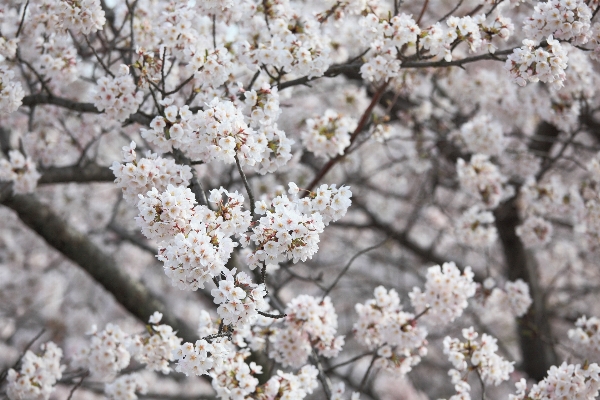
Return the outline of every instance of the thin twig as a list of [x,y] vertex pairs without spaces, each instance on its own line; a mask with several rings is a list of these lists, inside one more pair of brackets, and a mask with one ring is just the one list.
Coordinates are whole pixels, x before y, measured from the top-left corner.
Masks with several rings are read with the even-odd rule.
[[416,21],[417,26],[420,22],[428,6],[429,0],[425,0],[425,1],[422,8],[418,18]]
[[375,352],[371,351],[370,352],[364,353],[351,358],[351,359],[345,361],[330,367],[326,370],[324,371],[327,373],[333,371],[333,370],[338,368],[352,363],[366,356],[375,354]]
[[29,4],[29,0],[27,0],[23,10],[23,14],[17,31],[15,37],[18,38],[21,32],[24,25],[24,22],[27,10]]
[[68,396],[67,400],[70,400],[72,397],[74,393],[82,384],[86,377],[87,377],[90,375],[89,371],[86,371],[81,377],[80,381],[74,386],[70,392],[69,396]]
[[387,238],[375,245],[364,249],[355,254],[349,261],[344,268],[336,278],[332,284],[326,289],[321,299],[321,303],[330,292],[337,284],[342,277],[342,276],[346,274],[352,264],[355,260],[357,258],[362,255],[383,245],[388,241],[389,237],[385,237]]
[[370,373],[373,367],[375,362],[377,359],[378,358],[376,353],[375,353],[367,370],[361,382],[360,387],[360,392],[362,392],[367,381]]
[[237,154],[234,157],[236,162],[237,168],[243,182],[250,201],[250,211],[252,218],[253,220],[255,216],[255,203],[254,196],[247,179],[244,173],[242,168],[238,157]]
[[260,311],[257,311],[258,314],[268,318],[279,319],[287,317],[287,314],[272,314]]
[[[379,102],[389,83],[387,80],[374,95],[369,105],[363,114],[355,130],[352,134],[350,140],[350,145],[348,148],[354,143],[359,133],[362,131],[371,115],[372,111]],[[338,155],[338,156],[330,160],[317,174],[306,189],[307,193],[311,191],[329,171],[332,167],[344,157],[343,155]]]
[[[25,354],[36,341],[45,333],[46,329],[42,327],[42,329],[26,346],[18,359],[14,364],[12,368],[14,369],[18,367],[18,366],[22,360]],[[0,382],[2,382],[6,376],[8,372],[9,368],[6,368],[0,375]]]

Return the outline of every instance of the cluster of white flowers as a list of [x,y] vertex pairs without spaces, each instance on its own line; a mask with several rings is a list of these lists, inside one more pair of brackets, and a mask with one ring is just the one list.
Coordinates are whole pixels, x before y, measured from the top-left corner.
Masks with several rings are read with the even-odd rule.
[[272,125],[277,121],[281,113],[278,90],[277,86],[271,87],[268,83],[264,83],[258,91],[252,89],[247,91],[240,87],[240,92],[244,93],[244,103],[250,116],[249,121],[250,126],[254,128],[258,128],[262,125]]
[[302,141],[307,150],[312,152],[317,156],[326,158],[344,154],[344,150],[350,145],[351,133],[356,129],[357,123],[353,118],[344,116],[332,110],[326,110],[322,117],[317,117],[306,119],[307,130],[302,131]]
[[593,51],[589,53],[591,59],[596,61],[600,60],[600,23],[595,23],[592,27],[592,34],[590,40],[593,45],[594,45],[593,50]]
[[463,147],[471,153],[476,153],[485,154],[491,156],[497,156],[503,153],[507,145],[506,137],[504,137],[502,125],[487,114],[481,114],[461,126],[460,130],[453,135]]
[[11,181],[13,185],[12,189],[14,194],[21,194],[30,193],[34,191],[37,185],[37,182],[41,175],[39,174],[33,161],[30,157],[24,157],[20,151],[16,150],[11,150],[9,153],[9,160],[4,159],[0,160],[0,181]]
[[99,0],[41,0],[34,3],[30,9],[33,25],[43,29],[46,32],[57,33],[62,36],[68,30],[75,34],[79,33],[90,34],[102,29],[106,21],[104,11]]
[[453,321],[462,314],[464,309],[468,306],[467,300],[475,295],[476,289],[476,284],[473,280],[474,275],[470,267],[466,267],[462,274],[453,262],[445,263],[440,267],[439,265],[428,268],[427,275],[427,280],[425,286],[425,293],[419,288],[415,286],[409,294],[411,302],[417,313],[421,313],[427,311],[423,318],[426,321],[435,324],[447,324]]
[[219,305],[217,311],[222,320],[223,324],[237,326],[249,325],[255,321],[259,310],[267,309],[267,304],[264,298],[266,294],[265,284],[255,285],[249,276],[243,272],[236,273],[236,268],[231,270],[225,269],[223,273],[225,277],[219,281],[218,288],[212,289],[211,294],[214,299],[214,303]]
[[534,216],[530,216],[521,225],[516,228],[516,232],[525,246],[530,248],[543,246],[548,243],[549,243],[552,237],[553,229],[552,224],[548,221],[540,217]]
[[195,46],[186,48],[184,51],[185,55],[190,59],[189,64],[186,66],[202,86],[218,87],[227,81],[233,69],[233,64],[231,60],[231,55],[225,47],[221,46],[214,49],[207,49],[203,43],[197,43]]
[[5,65],[0,65],[0,109],[2,114],[9,114],[17,110],[21,106],[23,98],[25,94],[20,82],[13,80],[15,76],[14,72]]
[[521,317],[526,314],[533,301],[530,296],[529,287],[523,280],[519,279],[513,282],[509,281],[504,285],[504,289],[497,287],[494,278],[488,277],[483,283],[483,289],[477,292],[481,295],[476,298],[482,302],[482,305],[488,310],[495,306],[500,311],[509,311],[514,317]]
[[600,320],[596,317],[587,318],[586,316],[582,316],[575,322],[576,329],[569,329],[568,334],[569,338],[575,342],[587,353],[600,354]]
[[136,393],[145,394],[147,391],[147,384],[140,374],[134,372],[133,374],[123,375],[119,377],[114,381],[105,385],[105,393],[110,399],[117,400],[134,400],[138,398]]
[[256,202],[256,213],[265,214],[252,229],[252,234],[242,239],[242,245],[248,245],[251,240],[258,248],[253,252],[246,253],[246,261],[252,270],[263,263],[267,264],[275,264],[291,259],[296,263],[311,258],[318,251],[319,234],[325,229],[320,213],[306,214],[301,211],[298,203],[291,201],[286,195],[276,196],[271,203],[272,209],[268,207],[264,201]]
[[556,89],[563,88],[566,75],[565,71],[568,60],[566,47],[562,45],[550,35],[547,39],[547,47],[540,47],[535,41],[528,39],[524,39],[520,48],[516,48],[507,58],[505,65],[505,69],[509,71],[510,75],[514,82],[521,86],[525,86],[528,82],[537,82],[539,81],[549,83],[551,88]]
[[94,104],[97,109],[105,112],[107,118],[119,121],[125,121],[129,116],[137,111],[143,100],[143,91],[136,91],[136,86],[132,78],[129,74],[129,67],[122,63],[118,72],[114,78],[109,76],[101,77],[98,81],[98,85],[94,99]]
[[367,60],[361,67],[360,71],[363,78],[370,81],[375,81],[386,80],[394,77],[399,73],[401,62],[398,58],[398,50],[405,46],[415,46],[417,38],[421,31],[411,16],[403,13],[393,17],[389,21],[384,19],[380,20],[378,16],[374,14],[368,14],[359,20],[359,24],[362,29],[360,35],[363,45],[370,47],[370,51],[367,55]]
[[524,210],[527,215],[549,215],[562,218],[571,218],[574,222],[580,219],[584,212],[585,206],[576,186],[569,187],[562,182],[559,176],[553,175],[547,182],[536,182],[534,178],[530,178],[521,186],[520,197]]
[[78,69],[79,56],[76,48],[69,41],[61,40],[57,36],[53,36],[43,45],[44,51],[35,58],[32,63],[40,75],[51,81],[55,84],[59,82],[68,83],[74,82],[78,77],[79,72]]
[[496,37],[507,40],[514,31],[514,26],[509,18],[498,15],[492,20],[488,22],[485,14],[481,14],[473,16],[456,17],[452,16],[446,20],[446,28],[442,26],[439,22],[423,30],[420,35],[420,43],[429,54],[436,58],[443,58],[448,62],[452,60],[452,52],[453,44],[458,41],[462,41],[466,42],[471,52],[475,52],[485,46],[489,52],[493,53],[496,49],[491,40]]
[[518,279],[513,282],[508,282],[505,284],[504,291],[507,301],[512,312],[516,317],[520,317],[526,314],[533,301],[532,300],[529,291],[529,286],[522,279]]
[[162,324],[158,325],[162,317],[162,313],[156,312],[150,317],[147,329],[150,335],[137,335],[127,338],[126,343],[127,348],[136,361],[146,365],[149,370],[156,371],[160,371],[167,375],[170,371],[169,362],[173,360],[173,351],[179,348],[181,343],[181,338],[177,337],[171,326]]
[[496,242],[497,238],[497,231],[494,225],[495,217],[490,211],[483,211],[477,206],[472,206],[457,219],[455,226],[455,234],[458,241],[467,246],[474,248],[487,248]]
[[328,226],[331,221],[336,221],[344,216],[351,204],[351,199],[352,194],[348,186],[342,186],[338,189],[335,184],[330,185],[324,184],[320,185],[314,192],[310,192],[308,196],[301,198],[297,197],[300,192],[300,188],[294,183],[290,181],[288,193],[292,195],[294,201],[298,201],[300,206],[300,211],[307,214],[312,213],[318,213],[322,216],[322,220],[325,226]]
[[[344,382],[339,382],[333,385],[332,386],[332,391],[331,395],[330,400],[344,400],[345,386]],[[358,392],[353,392],[350,399],[353,400],[359,400],[360,398],[360,393]]]
[[565,362],[558,367],[552,366],[548,372],[548,376],[542,381],[534,385],[528,393],[526,380],[522,379],[516,384],[517,390],[516,395],[509,395],[509,400],[548,400],[571,399],[593,399],[597,398],[600,387],[600,366],[595,363],[582,366],[580,365],[568,364]]
[[96,379],[106,379],[110,380],[114,379],[118,372],[127,367],[129,364],[131,356],[125,345],[126,335],[119,326],[109,323],[103,331],[97,333],[95,324],[92,328],[91,344],[87,347],[83,347],[73,356],[73,365],[88,369]]
[[468,193],[477,198],[488,208],[492,209],[497,207],[506,194],[504,185],[507,179],[501,173],[499,169],[496,165],[489,161],[489,156],[481,154],[476,154],[471,157],[470,163],[466,163],[464,160],[459,158],[457,162],[457,172],[461,187]]
[[412,367],[416,365],[421,361],[421,357],[427,354],[426,341],[427,332],[425,328],[418,326],[414,314],[402,311],[402,307],[397,292],[392,289],[388,292],[382,285],[374,290],[374,299],[370,299],[364,304],[356,304],[355,308],[358,314],[358,319],[353,326],[353,330],[358,342],[372,349],[378,348],[379,363],[403,376],[412,370]]
[[250,356],[250,352],[246,350],[241,352],[230,352],[222,364],[211,372],[212,381],[212,385],[220,399],[225,400],[246,399],[255,392],[260,381],[254,376],[262,373],[262,367],[253,362],[246,364],[245,359]]
[[253,89],[246,91],[240,88],[240,92],[244,93],[244,103],[247,109],[246,111],[249,116],[249,125],[253,128],[257,129],[260,135],[264,135],[268,144],[262,156],[262,161],[256,167],[258,173],[263,174],[275,172],[278,168],[283,166],[292,158],[291,147],[295,142],[294,140],[287,138],[285,132],[277,127],[277,121],[281,113],[278,90],[276,86],[272,87],[265,83],[258,91]]
[[262,387],[262,392],[266,399],[280,399],[301,400],[313,392],[314,389],[318,387],[318,377],[319,373],[316,367],[312,365],[305,365],[299,370],[297,374],[288,373],[278,370],[276,375],[273,375]]
[[135,153],[136,144],[132,141],[129,146],[123,146],[123,164],[115,161],[110,168],[113,172],[116,178],[115,183],[122,189],[123,197],[128,204],[135,205],[139,200],[138,195],[143,195],[154,188],[162,192],[170,185],[177,186],[188,186],[192,175],[190,166],[177,164],[174,160],[160,157],[155,153],[147,152],[146,157],[142,158],[138,161]]
[[546,2],[540,2],[535,5],[533,15],[525,20],[523,31],[527,38],[539,42],[550,35],[562,40],[571,40],[573,45],[579,45],[587,43],[591,35],[591,25],[592,11],[583,0],[550,0]]
[[227,344],[220,337],[210,342],[204,339],[197,340],[194,344],[188,342],[183,344],[173,352],[174,357],[177,361],[176,371],[184,373],[188,376],[191,374],[196,376],[207,375],[212,368],[220,368],[228,358],[229,351]]
[[6,394],[10,400],[32,399],[41,400],[45,400],[49,399],[57,380],[61,379],[64,366],[59,365],[62,357],[62,350],[52,342],[47,342],[41,346],[44,355],[38,356],[29,350],[26,351],[21,360],[19,373],[13,369],[9,369],[6,377],[7,381]]
[[[319,31],[319,25],[315,18],[303,19],[297,14],[293,14],[289,20],[281,18],[269,18],[269,30],[272,38],[260,42],[257,46],[246,41],[239,43],[239,57],[241,61],[246,63],[248,67],[255,70],[257,65],[264,65],[279,71],[284,71],[289,74],[312,77],[322,76],[331,63],[329,56],[329,46],[322,41],[322,36]],[[269,11],[274,11],[275,7],[271,6]],[[282,10],[284,5],[278,5]]]
[[420,43],[427,52],[435,58],[442,58],[448,62],[452,60],[451,44],[456,40],[456,30],[448,30],[447,32],[439,22],[422,31]]
[[52,11],[57,13],[52,16],[58,24],[62,24],[63,28],[74,33],[82,33],[86,35],[101,30],[106,21],[104,11],[99,0],[62,0],[55,3],[56,7]]
[[285,309],[286,316],[283,328],[274,328],[274,333],[269,338],[271,343],[269,356],[284,366],[290,366],[297,368],[304,364],[314,348],[320,355],[327,358],[336,357],[344,344],[344,336],[335,336],[337,329],[337,315],[329,297],[325,297],[322,301],[308,295],[300,295],[292,300]]
[[[229,236],[246,232],[251,222],[250,212],[242,210],[244,197],[236,192],[229,192],[223,188],[212,190],[208,200],[216,206],[216,212],[205,206],[195,204],[194,194],[187,188],[168,185],[167,190],[161,194],[154,187],[145,197],[141,195],[138,207],[140,213],[136,220],[142,229],[142,233],[150,239],[157,240],[160,247],[157,258],[164,262],[165,274],[172,279],[173,284],[181,289],[197,290],[204,287],[204,283],[221,273],[236,244]],[[227,196],[227,201],[223,201],[223,195]]]
[[497,339],[484,333],[478,341],[479,334],[472,327],[462,330],[462,334],[467,342],[462,342],[458,339],[449,337],[445,337],[443,342],[444,348],[444,354],[448,355],[449,360],[455,368],[448,371],[456,390],[460,394],[456,397],[461,399],[460,395],[467,396],[470,390],[470,386],[466,380],[466,375],[469,371],[476,370],[483,383],[488,384],[498,385],[504,381],[509,380],[509,374],[514,371],[513,362],[507,361],[497,354],[498,348],[497,343]]

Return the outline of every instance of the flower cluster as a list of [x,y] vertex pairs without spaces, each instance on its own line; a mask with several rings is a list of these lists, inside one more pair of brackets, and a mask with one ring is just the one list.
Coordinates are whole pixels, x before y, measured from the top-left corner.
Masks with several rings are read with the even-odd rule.
[[521,317],[526,314],[532,303],[529,291],[529,287],[523,280],[519,279],[513,282],[509,281],[505,284],[503,289],[494,286],[497,284],[493,278],[489,277],[483,282],[481,290],[477,292],[482,296],[477,296],[486,308],[495,307],[499,310],[508,311],[515,317]]
[[470,267],[466,267],[462,274],[453,262],[445,263],[440,267],[439,265],[428,268],[427,275],[427,279],[424,293],[420,288],[416,287],[409,293],[412,305],[418,313],[427,312],[422,318],[430,323],[439,324],[447,324],[453,321],[462,314],[464,309],[468,306],[467,300],[475,295],[476,289],[476,284],[473,280],[474,275]]
[[533,301],[532,300],[529,291],[529,286],[522,279],[518,279],[513,282],[508,282],[505,284],[504,291],[509,307],[514,315],[517,317],[521,317],[526,314]]
[[230,270],[224,269],[225,278],[219,281],[218,288],[212,289],[211,294],[214,299],[214,303],[219,305],[217,311],[224,325],[242,326],[250,324],[255,320],[259,310],[267,308],[267,304],[264,298],[266,295],[265,284],[258,285],[253,283],[249,276],[243,272],[236,273],[236,268]]
[[330,185],[324,184],[320,185],[314,192],[310,192],[308,196],[298,199],[296,196],[301,192],[295,183],[290,181],[288,193],[295,197],[292,199],[299,202],[300,211],[307,214],[314,213],[319,213],[325,226],[328,226],[330,222],[336,221],[344,216],[351,204],[351,199],[352,194],[348,186],[342,186],[338,189],[335,184]]
[[136,393],[145,394],[147,391],[147,384],[144,380],[141,375],[137,373],[132,373],[134,374],[123,375],[119,377],[113,382],[105,385],[105,393],[111,400],[134,400],[138,398]]
[[198,43],[193,47],[189,47],[184,50],[185,55],[190,59],[189,63],[187,67],[202,86],[218,87],[227,81],[233,68],[233,64],[231,60],[231,55],[227,49],[221,46],[214,49],[206,49],[204,44]]
[[[194,194],[188,188],[168,186],[166,192],[160,193],[154,187],[145,197],[141,195],[138,207],[140,213],[136,220],[142,228],[142,233],[150,239],[158,240],[160,248],[157,258],[163,262],[166,275],[170,277],[173,283],[181,289],[195,290],[204,287],[204,283],[221,273],[233,249],[237,245],[229,236],[236,234],[241,234],[247,230],[251,221],[250,212],[242,210],[244,200],[242,195],[222,189],[212,190],[208,200],[216,206],[216,211],[212,211],[208,207],[200,205],[194,206],[195,200]],[[227,201],[222,200],[223,195],[227,196]]]
[[344,343],[344,336],[335,336],[337,329],[337,315],[329,297],[325,297],[322,301],[308,295],[300,295],[292,300],[285,309],[286,317],[282,328],[276,329],[274,334],[269,337],[271,344],[269,356],[284,366],[290,366],[297,368],[305,363],[313,348],[321,355],[328,358],[337,356]]
[[352,118],[341,115],[332,110],[326,110],[322,117],[309,118],[306,121],[307,130],[302,132],[302,141],[307,150],[312,152],[317,156],[326,158],[344,154],[344,150],[351,144],[350,140],[351,138],[350,133],[356,129],[357,122]]
[[569,338],[578,344],[583,349],[587,352],[591,352],[596,354],[600,354],[600,319],[595,317],[587,318],[586,316],[582,316],[575,322],[576,329],[570,329],[568,333]]
[[[312,77],[322,76],[330,65],[329,48],[323,41],[318,31],[318,24],[314,18],[308,19],[302,19],[298,14],[292,14],[292,18],[286,21],[282,18],[275,18],[269,21],[268,27],[272,38],[260,42],[256,44],[245,41],[239,44],[239,52],[240,60],[246,63],[250,68],[255,69],[257,65],[264,65],[270,67],[277,71],[284,71],[289,74]],[[275,7],[271,6],[270,10],[274,11]]]
[[311,258],[318,251],[319,234],[325,229],[321,214],[317,213],[306,214],[302,211],[299,203],[291,200],[286,195],[281,195],[274,198],[271,203],[272,209],[268,207],[265,201],[257,201],[256,206],[256,212],[264,215],[252,229],[252,234],[248,237],[247,235],[242,238],[242,245],[248,245],[252,240],[256,247],[255,251],[247,253],[246,260],[251,269],[264,264],[275,264],[291,259],[296,263]]
[[117,373],[128,366],[130,361],[131,356],[125,347],[126,335],[119,326],[109,323],[103,331],[97,333],[95,325],[93,326],[90,347],[82,347],[74,356],[73,365],[89,369],[93,376],[99,379],[114,379]]
[[297,374],[288,373],[278,370],[276,375],[272,376],[261,388],[264,394],[266,399],[280,399],[301,400],[313,392],[314,389],[318,387],[318,371],[316,367],[312,365],[305,365],[299,370]]
[[135,153],[136,144],[132,141],[129,146],[123,146],[123,161],[127,164],[122,164],[115,161],[110,168],[115,176],[115,183],[122,189],[123,197],[127,203],[134,205],[139,201],[138,195],[143,195],[154,188],[160,191],[164,191],[169,185],[178,186],[188,186],[192,175],[190,166],[177,164],[174,160],[160,157],[155,153],[147,152],[146,157],[142,158],[138,161]]
[[353,326],[353,330],[358,342],[372,349],[378,348],[379,362],[388,368],[393,369],[402,376],[411,371],[413,367],[421,361],[421,357],[427,353],[427,330],[417,325],[417,321],[414,314],[402,311],[402,307],[397,292],[393,289],[388,292],[382,285],[374,290],[374,299],[370,299],[364,304],[356,304],[355,308],[358,314],[358,319]]
[[554,175],[546,182],[536,182],[534,178],[530,178],[521,186],[520,197],[526,215],[545,215],[558,216],[562,218],[570,218],[575,221],[579,219],[585,207],[583,200],[575,187],[570,187],[564,184],[558,176]]
[[53,11],[57,13],[52,16],[58,23],[62,25],[65,30],[69,30],[75,33],[81,33],[86,35],[101,30],[106,21],[104,11],[99,0],[81,0],[77,1],[69,0],[63,0],[55,3],[56,7]]
[[[344,382],[338,382],[332,386],[332,394],[330,400],[344,400],[345,386]],[[360,393],[358,392],[353,392],[350,399],[353,400],[359,400],[360,398]]]
[[262,160],[256,169],[260,174],[271,173],[284,165],[292,158],[291,147],[295,142],[287,137],[284,131],[278,128],[276,123],[281,113],[278,90],[276,86],[272,87],[265,83],[258,91],[253,89],[246,91],[240,88],[240,92],[244,94],[244,103],[247,108],[246,112],[249,114],[249,123],[251,127],[257,129],[260,135],[264,135],[268,144],[262,156]]
[[571,40],[573,45],[579,45],[587,43],[591,35],[591,25],[592,11],[583,0],[550,0],[546,2],[540,2],[535,5],[533,15],[525,20],[523,30],[527,38],[535,41],[539,43],[545,38],[551,35],[561,40]]
[[129,69],[126,65],[122,64],[119,69],[118,73],[113,77],[103,76],[98,81],[98,85],[94,99],[94,104],[99,111],[105,111],[107,118],[119,121],[125,121],[129,116],[137,111],[143,99],[143,91],[137,91],[133,79],[129,74]]
[[234,163],[237,156],[242,165],[254,165],[261,162],[267,150],[268,141],[266,137],[248,126],[241,111],[231,101],[221,101],[216,97],[207,105],[205,110],[193,115],[187,106],[179,108],[175,105],[168,105],[170,100],[162,101],[167,106],[164,111],[165,117],[159,116],[154,118],[150,125],[151,129],[142,129],[142,137],[149,141],[158,147],[160,151],[170,151],[172,147],[181,149],[190,159],[202,161],[206,163],[216,159],[229,164]]
[[492,209],[497,207],[505,195],[504,183],[506,182],[506,177],[502,175],[497,166],[489,161],[489,156],[481,154],[476,154],[471,157],[470,163],[466,163],[464,160],[459,158],[457,162],[457,172],[461,187],[468,193],[477,198],[488,208]]
[[578,399],[593,399],[598,396],[600,387],[600,366],[595,363],[583,366],[579,365],[569,364],[565,362],[558,367],[552,366],[548,372],[548,376],[542,381],[534,385],[527,394],[527,387],[526,380],[522,379],[516,384],[517,390],[517,395],[509,395],[509,400],[515,400]]
[[497,385],[509,379],[509,374],[514,371],[513,363],[505,360],[495,352],[498,352],[497,339],[484,333],[481,337],[481,340],[477,340],[479,334],[471,327],[467,329],[463,329],[462,334],[467,342],[462,342],[458,339],[449,337],[445,337],[443,342],[444,348],[444,354],[448,355],[449,360],[453,365],[455,369],[450,369],[449,373],[456,390],[459,394],[468,394],[470,387],[466,380],[466,375],[469,371],[476,370],[483,383]]
[[486,248],[494,244],[497,239],[497,231],[494,225],[495,218],[491,212],[487,211],[481,211],[478,206],[473,206],[460,216],[457,220],[455,226],[455,235],[459,242],[467,246],[474,248]]
[[36,169],[36,165],[30,157],[24,157],[20,151],[16,150],[11,150],[9,153],[9,161],[2,159],[0,162],[0,181],[11,181],[13,185],[12,189],[15,194],[23,194],[33,192],[37,186],[37,182],[40,177],[40,175]]
[[191,374],[196,376],[207,375],[212,368],[220,368],[228,358],[229,351],[225,342],[218,338],[211,343],[204,339],[197,340],[194,344],[188,342],[181,345],[178,349],[173,352],[173,356],[177,361],[176,371],[184,373],[188,376]]
[[23,98],[25,94],[19,81],[14,81],[15,75],[13,71],[4,65],[0,65],[0,109],[3,114],[9,114],[17,110],[21,106]]
[[521,225],[516,228],[516,233],[526,247],[540,247],[550,242],[553,231],[552,224],[541,217],[530,216]]
[[505,69],[509,71],[510,75],[514,82],[521,86],[525,86],[528,82],[537,82],[539,81],[549,83],[553,89],[559,89],[564,86],[564,81],[566,77],[565,69],[566,69],[568,60],[566,47],[562,45],[550,35],[547,39],[547,47],[539,47],[535,41],[528,39],[523,40],[523,46],[514,50],[507,58],[505,65]]
[[503,134],[503,130],[502,125],[487,114],[483,114],[476,117],[470,121],[462,125],[459,132],[454,135],[461,145],[471,153],[476,153],[485,154],[491,156],[497,156],[503,153],[504,149],[506,148],[507,142]]
[[57,380],[61,379],[64,366],[60,366],[60,360],[62,356],[62,350],[52,342],[47,342],[41,346],[44,355],[38,356],[28,349],[21,360],[21,366],[19,372],[11,368],[6,376],[7,382],[6,394],[10,400],[31,399],[36,399],[45,400],[49,399]]
[[126,342],[129,351],[136,361],[146,365],[149,370],[156,371],[160,371],[167,375],[170,371],[169,362],[173,360],[173,351],[179,348],[182,339],[177,337],[171,326],[162,324],[158,325],[162,318],[162,314],[156,311],[150,318],[147,327],[150,336],[135,335],[129,338]]
[[363,78],[370,81],[386,80],[394,77],[399,73],[401,62],[397,57],[399,48],[400,49],[404,46],[415,46],[417,38],[421,31],[411,16],[402,13],[393,17],[389,20],[381,20],[374,14],[368,14],[358,22],[362,29],[361,37],[364,45],[368,45],[371,50],[368,54],[368,59],[361,67],[360,71]]
[[216,392],[218,397],[223,400],[236,399],[245,399],[255,392],[260,381],[254,376],[262,373],[262,367],[253,362],[248,364],[244,361],[250,354],[249,350],[241,352],[230,352],[223,362],[211,372],[212,381],[212,385]]

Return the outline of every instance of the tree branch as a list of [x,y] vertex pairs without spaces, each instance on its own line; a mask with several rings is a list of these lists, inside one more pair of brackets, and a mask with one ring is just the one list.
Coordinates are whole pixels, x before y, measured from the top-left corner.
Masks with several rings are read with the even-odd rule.
[[69,225],[48,206],[39,201],[35,195],[10,195],[10,190],[3,190],[0,194],[0,203],[14,210],[25,225],[29,227],[39,235],[51,246],[76,263],[107,290],[111,293],[120,304],[143,323],[147,323],[148,319],[156,310],[163,314],[163,322],[173,327],[186,342],[195,342],[198,338],[195,330],[187,326],[184,322],[173,316],[161,301],[154,297],[142,283],[134,280],[119,267],[113,257],[108,254],[91,241],[86,236]]

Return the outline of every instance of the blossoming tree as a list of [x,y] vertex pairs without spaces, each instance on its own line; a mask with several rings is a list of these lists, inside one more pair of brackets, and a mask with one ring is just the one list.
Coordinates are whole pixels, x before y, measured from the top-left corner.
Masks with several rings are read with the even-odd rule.
[[600,276],[597,265],[600,248],[600,98],[597,94],[600,51],[600,2],[593,0],[424,0],[193,0],[4,0],[0,6],[0,393],[9,399],[94,398],[345,399],[415,399],[419,398],[594,399],[600,390]]

